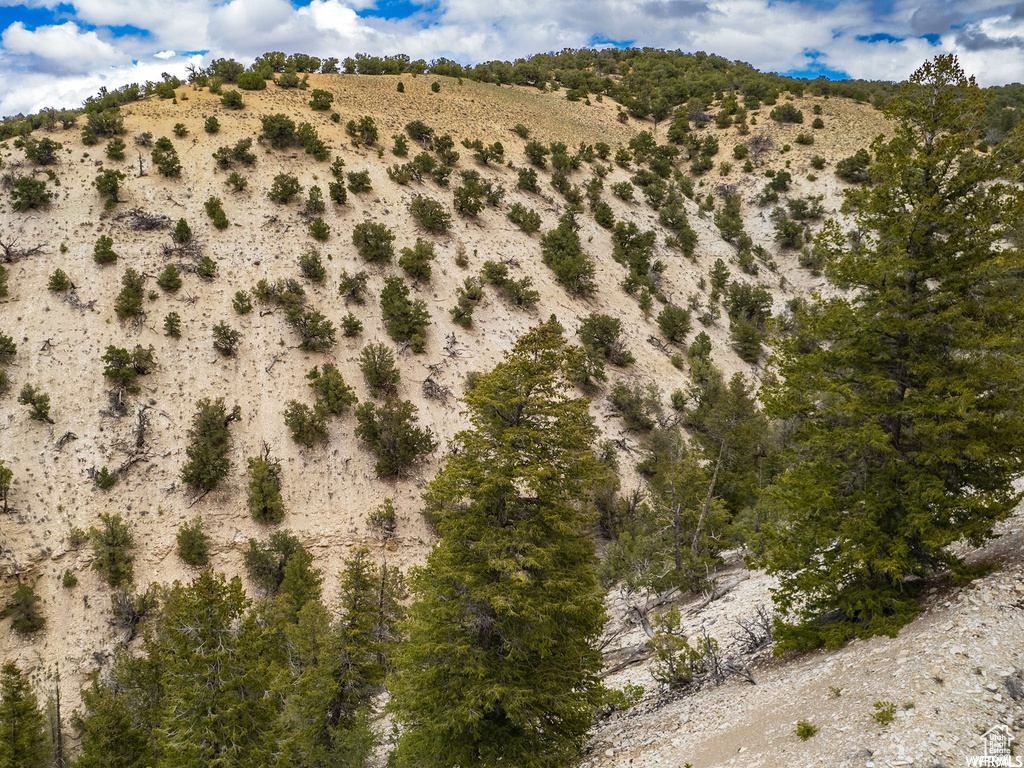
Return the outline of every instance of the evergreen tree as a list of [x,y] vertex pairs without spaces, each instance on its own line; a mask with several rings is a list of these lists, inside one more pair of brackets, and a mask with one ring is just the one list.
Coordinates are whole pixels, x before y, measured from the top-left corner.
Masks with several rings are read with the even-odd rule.
[[230,433],[228,428],[231,421],[240,419],[241,410],[237,405],[229,415],[222,397],[216,400],[202,399],[198,402],[192,426],[188,434],[191,442],[186,449],[188,460],[182,469],[181,476],[183,481],[195,490],[205,492],[213,490],[228,473],[230,466]]
[[278,524],[284,519],[284,506],[281,492],[280,465],[269,460],[269,449],[263,457],[252,457],[248,459],[249,476],[247,505],[251,515],[256,522]]
[[224,577],[205,569],[187,586],[175,581],[170,593],[149,654],[159,662],[163,687],[162,717],[158,733],[161,754],[154,768],[260,768],[274,764],[279,745],[277,722],[280,700],[267,694],[273,687],[268,668],[260,660],[260,630],[248,609],[248,603],[239,578],[226,581]]
[[396,766],[564,766],[584,742],[601,689],[597,676],[602,662],[595,644],[604,624],[603,602],[595,574],[596,557],[588,529],[595,519],[585,498],[599,471],[590,447],[598,436],[585,398],[572,398],[565,374],[567,359],[583,353],[566,347],[561,328],[554,319],[528,332],[493,372],[482,376],[465,397],[472,428],[459,434],[443,471],[429,484],[426,498],[441,538],[411,582],[415,600],[410,610],[409,637],[398,653],[392,708],[403,729],[395,754]]
[[896,123],[893,137],[873,142],[872,187],[850,191],[860,228],[868,234],[862,251],[832,253],[825,270],[838,287],[851,292],[798,315],[803,332],[779,345],[781,383],[766,400],[773,416],[793,421],[789,469],[764,499],[774,518],[768,532],[766,565],[781,581],[775,600],[791,623],[780,625],[782,648],[837,644],[851,637],[894,632],[917,613],[915,578],[946,568],[969,576],[964,560],[948,546],[958,540],[980,545],[1022,498],[1010,483],[1024,469],[1024,413],[1019,404],[1024,256],[1005,242],[1008,227],[1024,213],[1024,191],[1002,180],[1009,162],[1019,158],[1020,132],[986,154],[975,151],[983,124],[984,96],[952,56],[940,56],[919,68],[883,112]]
[[30,684],[13,661],[7,661],[0,671],[0,768],[44,768],[48,763],[51,748],[46,735],[44,717],[38,706],[37,698]]

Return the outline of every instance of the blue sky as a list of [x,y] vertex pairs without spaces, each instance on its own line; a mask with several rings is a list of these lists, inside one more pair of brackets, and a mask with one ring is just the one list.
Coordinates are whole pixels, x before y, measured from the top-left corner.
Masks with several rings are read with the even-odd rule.
[[247,62],[268,49],[342,58],[360,52],[375,54],[404,53],[429,60],[442,56],[469,63],[593,45],[634,45],[707,52],[745,61],[761,69],[809,77],[903,79],[926,59],[938,53],[957,53],[965,69],[985,85],[1024,81],[1024,0],[1008,2],[1001,0],[549,0],[541,4],[517,0],[158,0],[0,0],[0,115],[34,111],[45,106],[75,106],[100,88],[159,78],[162,72],[183,73],[187,64],[205,65],[214,56],[232,56]]

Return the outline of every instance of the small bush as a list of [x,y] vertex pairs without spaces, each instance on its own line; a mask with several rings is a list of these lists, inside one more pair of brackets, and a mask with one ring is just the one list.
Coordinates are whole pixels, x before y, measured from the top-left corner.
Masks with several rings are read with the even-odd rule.
[[196,269],[196,274],[200,277],[206,280],[211,280],[215,278],[218,270],[216,262],[210,256],[204,255],[197,264]]
[[352,241],[361,257],[369,263],[389,263],[394,255],[393,243],[395,238],[394,234],[384,223],[368,222],[362,222],[354,226],[352,237]]
[[398,263],[405,273],[414,281],[429,281],[432,273],[431,263],[436,259],[435,247],[432,242],[417,238],[414,248],[403,248]]
[[368,192],[372,190],[372,184],[370,179],[369,172],[365,171],[351,172],[347,173],[346,176],[348,183],[348,190],[354,194],[358,194]]
[[386,541],[393,539],[397,528],[397,516],[392,499],[386,498],[383,503],[376,508],[367,518],[367,523],[370,529],[379,536]]
[[434,451],[437,446],[430,429],[417,427],[417,408],[412,402],[389,398],[380,407],[371,401],[361,404],[356,411],[357,427],[354,434],[377,456],[376,472],[379,478],[393,477],[404,474],[406,470]]
[[359,367],[372,394],[376,397],[390,395],[395,392],[400,381],[400,373],[395,363],[394,353],[384,343],[372,343],[363,348],[360,354]]
[[204,123],[204,129],[206,133],[211,134],[219,133],[220,125],[218,119],[214,116],[209,116]]
[[237,346],[242,336],[241,332],[234,329],[225,322],[221,322],[213,326],[212,332],[214,341],[213,342],[214,349],[223,356],[228,357],[236,356]]
[[166,336],[177,339],[181,337],[181,322],[180,315],[176,312],[171,312],[165,317],[163,327]]
[[814,144],[814,139],[813,135],[806,133],[799,133],[795,139],[796,143],[801,145],[808,146]]
[[179,122],[174,125],[173,130],[176,137],[181,138],[185,137],[189,132],[187,128],[184,124]]
[[112,263],[117,261],[118,255],[113,248],[113,242],[112,238],[106,235],[101,235],[97,240],[94,246],[93,257],[95,263],[103,265]]
[[220,100],[222,105],[229,109],[240,110],[244,108],[244,104],[241,93],[236,90],[231,90],[224,92]]
[[691,315],[689,310],[672,304],[667,304],[658,315],[657,320],[659,327],[664,335],[671,341],[680,344],[685,343],[685,338],[691,327]]
[[422,195],[417,195],[410,205],[410,213],[420,226],[429,232],[436,234],[443,234],[449,231],[451,224],[451,214],[444,205],[436,200]]
[[71,590],[78,585],[78,578],[70,569],[66,569],[62,577],[61,583],[63,588]]
[[117,482],[118,478],[116,474],[109,471],[105,465],[99,472],[97,472],[94,479],[96,486],[102,490],[108,490],[114,486]]
[[272,201],[281,204],[288,204],[298,195],[301,189],[298,178],[292,175],[283,173],[276,175],[273,182],[270,190],[268,196]]
[[769,117],[777,122],[784,123],[794,123],[798,124],[803,123],[804,118],[803,113],[792,104],[787,102],[777,106],[771,110]]
[[[253,457],[248,459],[248,485],[247,506],[252,517],[257,523],[277,524],[283,521],[285,512],[281,490],[280,467],[278,463],[269,461],[269,454],[262,457]],[[288,423],[286,411],[286,424]]]
[[323,218],[318,216],[310,222],[309,231],[311,237],[320,242],[324,242],[328,240],[330,236],[331,230],[330,226],[325,222]]
[[133,576],[135,543],[131,531],[120,516],[105,513],[100,515],[101,528],[91,527],[89,533],[94,556],[92,567],[99,572],[110,587],[117,587],[131,582]]
[[45,628],[46,620],[40,609],[41,599],[30,585],[23,583],[19,583],[10,600],[0,614],[0,618],[10,617],[12,621],[12,628],[22,634],[30,634]]
[[531,234],[539,231],[541,224],[541,217],[539,213],[517,202],[512,205],[507,216],[510,221],[521,229],[524,233]]
[[202,519],[196,516],[192,521],[182,524],[176,536],[178,555],[186,564],[195,567],[205,567],[209,562],[209,554],[211,538],[204,530]]
[[68,275],[62,269],[58,268],[50,276],[48,282],[48,289],[52,292],[64,292],[69,290],[74,287]]
[[873,704],[874,711],[871,714],[872,719],[877,723],[884,726],[892,723],[895,718],[897,708],[894,703],[887,701],[878,701]]
[[818,728],[805,720],[799,720],[796,726],[795,733],[802,741],[807,741],[817,733]]
[[232,300],[232,305],[234,310],[237,314],[244,315],[252,312],[252,303],[250,295],[247,290],[238,290],[235,294]]
[[327,441],[329,434],[327,430],[326,417],[325,413],[292,399],[285,408],[284,417],[285,424],[290,430],[293,440],[301,445],[309,447]]

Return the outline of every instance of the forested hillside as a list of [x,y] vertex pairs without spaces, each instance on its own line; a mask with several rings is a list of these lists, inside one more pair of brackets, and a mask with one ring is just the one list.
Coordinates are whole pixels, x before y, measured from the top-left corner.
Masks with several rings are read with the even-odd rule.
[[[716,639],[684,630],[677,603],[725,595],[720,572],[740,559],[774,577],[774,603],[748,616],[754,654],[839,646],[853,638],[895,633],[920,611],[923,580],[983,575],[957,547],[982,545],[1017,506],[1024,432],[1020,409],[1021,135],[1014,87],[981,91],[946,57],[925,64],[907,84],[805,82],[765,74],[719,57],[650,51],[565,52],[472,67],[400,57],[331,59],[268,52],[249,67],[219,58],[208,69],[96,96],[81,109],[4,120],[0,182],[0,556],[4,649],[0,720],[27,725],[1,744],[18,765],[138,766],[277,765],[563,765],[577,757],[597,717],[721,682],[755,662],[719,654]],[[649,691],[604,685],[617,619],[641,626],[647,638],[629,662],[656,661]]]

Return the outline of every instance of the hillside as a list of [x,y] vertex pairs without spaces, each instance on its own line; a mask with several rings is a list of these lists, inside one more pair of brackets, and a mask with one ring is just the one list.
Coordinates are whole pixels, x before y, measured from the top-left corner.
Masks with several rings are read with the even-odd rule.
[[[694,319],[685,344],[668,344],[656,321],[660,302],[647,314],[621,286],[627,270],[612,258],[612,236],[587,212],[579,216],[582,249],[596,260],[594,297],[572,297],[542,261],[538,234],[526,235],[505,217],[515,202],[540,213],[542,234],[556,227],[567,202],[550,186],[551,166],[539,171],[540,193],[516,189],[518,169],[530,166],[517,123],[538,141],[610,145],[612,152],[646,130],[664,145],[670,124],[621,119],[612,100],[586,104],[556,92],[433,76],[312,75],[307,89],[243,90],[244,110],[227,109],[209,90],[180,86],[173,100],[153,97],[121,107],[128,153],[121,162],[105,159],[103,145],[83,146],[78,128],[45,134],[63,144],[57,164],[37,168],[12,141],[3,148],[3,174],[46,179],[55,197],[49,206],[16,213],[6,194],[0,212],[0,243],[35,252],[7,263],[10,296],[0,300],[0,329],[17,343],[1,410],[0,455],[15,477],[0,540],[0,602],[6,603],[19,583],[31,584],[41,597],[47,628],[26,637],[2,621],[3,655],[29,670],[41,691],[50,688],[59,662],[65,710],[74,709],[87,675],[107,664],[123,633],[111,625],[110,588],[92,568],[92,549],[73,541],[72,532],[96,526],[102,513],[120,514],[136,539],[135,585],[188,580],[195,572],[177,556],[176,535],[181,525],[199,516],[212,539],[211,562],[214,570],[243,576],[247,543],[282,527],[299,537],[325,575],[325,602],[336,602],[341,564],[359,544],[404,570],[422,562],[433,541],[422,513],[421,489],[442,464],[450,438],[467,425],[458,400],[471,373],[489,371],[525,330],[554,314],[571,340],[590,312],[621,319],[624,346],[636,359],[629,367],[608,366],[609,380],[593,394],[591,409],[604,436],[618,446],[624,495],[641,484],[635,466],[643,437],[627,428],[606,397],[617,381],[655,382],[666,413],[671,392],[690,386],[689,366],[671,363],[702,330],[711,337],[713,362],[728,376],[740,372],[759,385],[766,356],[753,366],[735,354],[726,314],[706,326]],[[726,261],[734,281],[761,284],[772,293],[774,314],[783,315],[790,300],[833,290],[798,262],[799,251],[778,247],[770,207],[756,204],[770,171],[789,171],[793,181],[783,200],[819,195],[826,217],[838,216],[845,184],[835,177],[835,165],[888,129],[878,111],[852,100],[807,96],[784,100],[809,116],[819,106],[824,128],[774,122],[767,106],[750,112],[750,134],[710,122],[695,133],[716,136],[721,149],[684,204],[698,241],[692,261],[664,244],[669,233],[638,189],[632,203],[608,191],[636,173],[607,160],[603,196],[617,219],[657,233],[654,255],[665,263],[658,287],[669,302],[684,307],[695,293],[706,307],[715,259]],[[313,403],[306,376],[312,367],[333,363],[363,402],[372,399],[358,365],[362,347],[381,340],[397,353],[400,396],[414,403],[441,447],[404,477],[382,481],[374,471],[375,456],[356,439],[352,411],[328,422],[329,441],[309,448],[294,442],[283,419],[287,400]],[[830,668],[858,666],[859,653],[895,644],[874,640],[825,659],[765,665],[771,704],[750,695],[744,718],[710,735],[707,722],[662,754],[663,764],[723,765],[738,733],[778,706],[771,744],[758,746],[766,766],[790,760],[791,724],[803,711],[781,709],[794,675],[803,675],[800,698],[821,694]],[[377,298],[388,277],[403,276],[396,255],[419,237],[435,242],[437,257],[430,280],[412,286],[412,297],[424,300],[432,318],[422,355],[388,338]],[[180,475],[197,400],[218,397],[240,408],[241,420],[231,425],[231,474],[217,489],[203,496],[184,487]],[[351,310],[363,324],[361,336],[343,337],[326,352],[305,351],[281,308],[255,301],[252,313],[236,314],[231,300],[261,280],[299,279],[309,308],[319,310],[338,327]],[[461,156],[447,188],[428,180],[399,184],[386,171],[421,151],[411,139],[408,157],[395,157],[392,138],[414,119],[452,137]],[[255,166],[218,169],[212,153],[261,132],[261,117],[277,113],[312,125],[333,155],[320,163],[295,145],[280,149],[254,141]],[[408,210],[416,195],[430,196],[452,211],[459,173],[471,169],[506,192],[503,201],[473,217],[454,216],[449,234],[425,233]],[[512,279],[530,277],[539,297],[534,309],[517,308],[488,285],[467,329],[451,319],[459,291],[489,261],[505,261]],[[246,508],[246,461],[265,452],[280,462],[285,518],[277,527],[254,522]],[[313,240],[303,206],[311,186],[327,192],[333,158],[343,158],[346,172],[368,171],[373,190],[326,204],[327,241]],[[716,212],[725,193],[739,193],[744,229],[770,256],[745,273],[702,202],[712,194]],[[108,346],[152,348],[157,365],[117,409],[100,359]],[[646,753],[663,742],[615,735],[605,723],[594,741],[598,756],[613,748],[608,764],[658,764]],[[395,232],[395,262],[366,264],[351,241],[354,225],[381,222]],[[128,266],[146,276],[143,317],[119,321],[113,307]],[[622,678],[643,680],[649,695],[637,710],[651,734],[667,718],[684,718],[679,700],[660,710],[644,666]],[[181,159],[180,177],[163,177],[136,135],[169,136]],[[396,537],[385,542],[376,536],[365,518],[388,497],[399,514]],[[27,383],[50,395],[52,424],[33,420],[16,396]],[[93,184],[102,168],[124,172],[118,204],[108,210]],[[953,599],[935,606],[910,629],[934,645]],[[368,272],[366,304],[346,303],[337,290],[343,273]],[[507,165],[476,163],[462,140],[503,143]],[[223,357],[213,347],[212,328],[222,321],[242,332],[235,356]],[[303,191],[290,204],[273,203],[266,194],[281,173],[295,175]],[[370,115],[380,135],[374,145],[356,145],[345,123]],[[301,277],[298,262],[313,247],[321,253],[327,276],[321,284]],[[156,288],[155,279],[171,261],[181,269],[184,285],[174,294]],[[724,710],[743,684],[734,680],[700,696]],[[767,599],[768,580],[756,573],[741,604],[749,610]],[[180,218],[187,219],[197,248],[174,250],[170,233]],[[769,140],[746,173],[732,147]],[[110,236],[117,263],[95,264],[92,251],[99,237]],[[979,588],[1006,591],[1021,575],[1018,564]],[[217,230],[203,204],[219,196],[230,226]],[[66,294],[47,290],[48,278],[60,267],[76,287]],[[314,112],[308,102],[314,88],[334,94],[332,108]],[[93,472],[124,467],[111,490],[97,488]],[[172,310],[181,316],[181,339],[164,335],[163,319]],[[218,264],[213,280],[194,274],[200,252]],[[1019,654],[1013,658],[986,657],[986,670],[1021,666]],[[235,194],[225,182],[232,169],[247,177],[246,189]],[[586,182],[597,159],[568,174],[574,186]],[[796,754],[812,762],[827,731]],[[61,585],[66,570],[79,579],[73,590]],[[203,130],[210,116],[220,123],[216,134]],[[796,142],[800,133],[813,133],[812,146]],[[811,167],[813,156],[824,158],[824,170]]]

